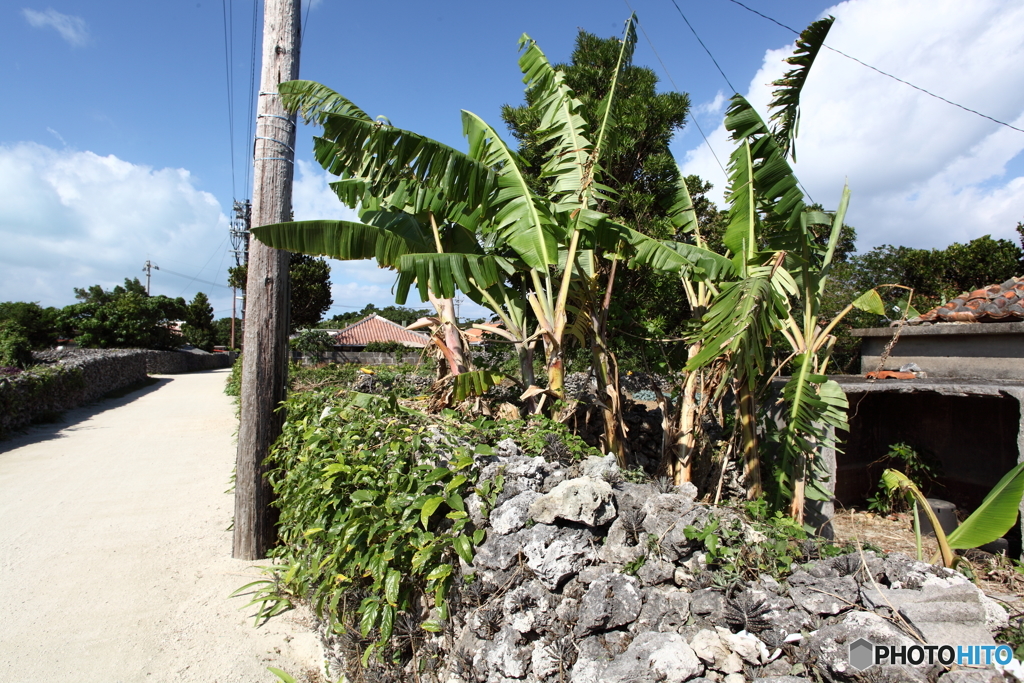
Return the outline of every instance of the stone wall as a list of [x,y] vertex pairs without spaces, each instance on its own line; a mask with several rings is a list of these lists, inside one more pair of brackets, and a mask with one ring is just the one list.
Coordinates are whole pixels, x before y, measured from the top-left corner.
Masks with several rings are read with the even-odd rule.
[[0,379],[0,437],[40,419],[69,410],[144,381],[148,374],[176,374],[193,371],[230,367],[232,355],[129,349],[69,349],[59,351],[53,350],[35,354],[34,359],[40,365],[35,369]]
[[202,352],[164,351],[147,351],[147,373],[152,374],[174,374],[231,367],[233,360],[233,354],[225,353],[218,353],[210,354]]
[[[333,675],[364,675],[363,680],[419,680],[432,683],[658,683],[770,683],[890,681],[956,683],[1001,681],[992,669],[978,670],[976,679],[945,673],[941,666],[887,662],[872,665],[859,654],[856,641],[911,647],[920,641],[936,648],[964,643],[994,645],[993,635],[1008,624],[1008,613],[962,575],[894,553],[884,557],[867,550],[827,558],[816,541],[782,543],[790,566],[778,565],[779,542],[732,507],[702,504],[690,483],[675,488],[664,481],[639,484],[626,481],[611,456],[568,466],[523,454],[510,439],[497,444],[494,456],[479,456],[481,482],[503,483],[491,510],[475,492],[464,501],[475,526],[486,531],[486,540],[477,548],[471,565],[460,560],[441,633],[431,634],[410,626],[400,636],[421,654],[401,660],[402,671],[372,659],[368,669],[354,671],[363,647],[321,627],[321,636]],[[700,529],[719,540],[712,555]]]

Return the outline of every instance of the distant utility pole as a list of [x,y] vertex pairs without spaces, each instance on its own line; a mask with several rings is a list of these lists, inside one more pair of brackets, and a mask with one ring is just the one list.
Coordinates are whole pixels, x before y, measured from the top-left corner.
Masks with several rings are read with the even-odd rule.
[[[271,506],[272,492],[266,478],[265,460],[273,442],[280,433],[284,417],[277,409],[285,397],[288,331],[289,253],[270,248],[257,241],[250,244],[246,293],[247,305],[241,385],[241,410],[236,465],[233,557],[248,560],[264,558],[275,537],[275,520]],[[278,89],[279,83],[299,78],[300,0],[265,0],[262,69],[257,111],[252,212],[252,225],[256,227],[290,220],[296,126],[295,116],[287,113],[281,104]]]
[[[251,202],[248,200],[236,201],[232,202],[235,217],[230,224],[229,231],[236,267],[248,264],[249,233],[251,218]],[[236,307],[237,298],[236,289],[233,285],[232,290],[232,311],[230,331],[230,349],[236,349],[236,320],[237,316]],[[243,292],[242,318],[244,322],[245,308],[245,301]]]
[[142,270],[146,273],[147,282],[146,283],[146,291],[148,297],[150,294],[151,270],[153,269],[160,270],[159,266],[152,264],[150,260],[147,260]]

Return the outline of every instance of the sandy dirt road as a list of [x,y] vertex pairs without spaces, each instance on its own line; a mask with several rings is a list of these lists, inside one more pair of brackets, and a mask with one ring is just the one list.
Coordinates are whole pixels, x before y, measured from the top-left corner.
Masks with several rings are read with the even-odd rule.
[[0,682],[9,683],[176,681],[211,683],[278,681],[266,666],[276,666],[299,677],[316,671],[323,657],[302,613],[290,612],[255,630],[250,613],[238,610],[248,601],[227,598],[233,590],[261,576],[252,563],[230,559],[233,497],[226,492],[235,458],[233,402],[223,392],[227,370],[161,377],[149,388],[67,413],[61,424],[42,426],[0,444]]

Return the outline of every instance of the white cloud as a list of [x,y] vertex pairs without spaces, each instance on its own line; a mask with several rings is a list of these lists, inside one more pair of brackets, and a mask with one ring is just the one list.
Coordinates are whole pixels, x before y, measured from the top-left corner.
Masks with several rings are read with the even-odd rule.
[[87,44],[89,37],[86,22],[80,17],[60,13],[50,8],[44,12],[23,8],[22,14],[31,26],[38,28],[53,27],[67,43],[75,47],[79,47]]
[[[58,150],[29,142],[12,145],[0,145],[0,210],[0,239],[5,246],[0,252],[0,300],[38,301],[45,306],[61,306],[74,302],[73,288],[100,284],[107,288],[122,283],[125,278],[144,277],[140,269],[147,259],[171,271],[215,282],[225,282],[227,221],[213,195],[197,189],[187,169],[156,169],[89,152]],[[169,272],[153,272],[153,293],[190,298],[199,289],[209,294],[219,317],[230,311],[230,290],[184,279]]]
[[[881,75],[828,50],[821,51],[803,93],[796,171],[813,199],[834,208],[846,179],[853,195],[847,221],[858,228],[860,248],[889,243],[921,247],[939,247],[985,235],[1015,239],[1014,225],[1024,216],[1024,177],[1007,177],[1006,168],[1024,149],[1024,135],[949,105]],[[825,43],[928,90],[1024,129],[1024,90],[1012,84],[1024,84],[1024,6],[991,0],[960,4],[949,0],[910,0],[896,4],[882,0],[849,0],[827,11],[838,19]],[[781,61],[792,52],[788,46],[767,52],[762,67],[749,84],[748,99],[765,115],[773,81],[789,67]],[[688,151],[681,165],[685,173],[699,173],[724,191],[722,172],[705,145]],[[732,147],[722,126],[708,136],[723,165]]]

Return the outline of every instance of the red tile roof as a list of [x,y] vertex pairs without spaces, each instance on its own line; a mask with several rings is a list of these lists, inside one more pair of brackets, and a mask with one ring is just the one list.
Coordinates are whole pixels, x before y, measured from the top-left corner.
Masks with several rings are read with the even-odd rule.
[[929,322],[962,322],[971,323],[1001,321],[1016,322],[1024,320],[1024,277],[1015,277],[1005,282],[962,294],[958,297],[918,317],[908,320],[908,324],[919,324]]
[[429,342],[429,337],[424,334],[408,330],[400,325],[376,314],[372,314],[366,318],[343,329],[334,334],[335,344],[342,346],[364,346],[371,342],[388,342],[395,341],[414,348],[424,348]]

